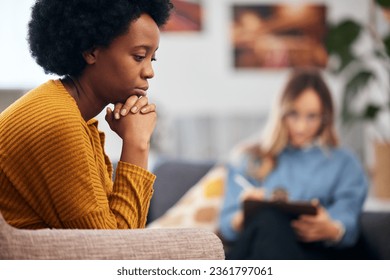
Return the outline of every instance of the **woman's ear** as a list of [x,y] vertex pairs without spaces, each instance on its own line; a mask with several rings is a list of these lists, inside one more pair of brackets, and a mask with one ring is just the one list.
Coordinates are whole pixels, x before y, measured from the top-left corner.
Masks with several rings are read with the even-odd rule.
[[88,65],[94,64],[96,61],[96,60],[98,53],[98,48],[95,48],[95,47],[83,52],[83,54],[82,54],[84,59]]

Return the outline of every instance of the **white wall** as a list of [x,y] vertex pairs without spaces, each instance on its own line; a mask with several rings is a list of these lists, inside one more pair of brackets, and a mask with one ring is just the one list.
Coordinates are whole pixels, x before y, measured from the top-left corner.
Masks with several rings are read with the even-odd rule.
[[[156,103],[166,119],[178,118],[184,115],[214,115],[222,116],[232,114],[267,114],[272,102],[283,86],[288,72],[284,70],[244,70],[237,71],[233,67],[229,37],[229,27],[231,20],[231,5],[249,3],[279,3],[284,1],[259,0],[255,1],[234,0],[203,0],[205,13],[204,18],[204,31],[200,33],[163,33],[157,55],[158,60],[155,64],[155,77],[151,82],[149,93],[150,98]],[[29,56],[26,40],[26,29],[30,10],[33,0],[0,0],[0,88],[33,88],[48,78]],[[367,22],[369,0],[325,0],[323,1],[305,1],[328,4],[328,19],[333,22],[338,21],[345,17],[353,17]],[[109,154],[114,158],[119,157],[120,141],[113,134],[109,133],[106,146]],[[333,78],[327,77],[331,88],[337,98],[340,86],[340,82]],[[108,127],[104,123],[103,118],[99,116],[102,129],[108,131]]]
[[0,0],[0,88],[5,89],[28,89],[36,86],[48,79],[44,72],[35,62],[31,57],[26,40],[27,36],[27,26],[30,16],[30,8],[34,2],[33,0]]

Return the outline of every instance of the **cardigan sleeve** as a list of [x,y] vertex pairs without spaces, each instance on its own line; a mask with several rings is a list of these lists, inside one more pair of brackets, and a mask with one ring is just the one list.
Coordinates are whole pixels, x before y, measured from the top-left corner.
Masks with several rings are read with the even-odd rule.
[[[119,228],[141,228],[145,227],[147,215],[151,198],[153,193],[153,184],[156,176],[141,167],[120,161],[116,170],[115,183],[114,181],[113,191],[109,197],[110,207],[115,215],[117,222]],[[128,213],[133,213],[138,218],[129,220]]]
[[87,125],[80,120],[73,122],[69,120],[61,126],[55,125],[46,132],[51,134],[50,148],[46,156],[50,170],[46,171],[54,176],[48,177],[48,190],[56,212],[64,228],[116,229],[121,228],[123,229],[145,227],[147,212],[152,192],[152,188],[155,176],[142,168],[123,162],[119,162],[116,173],[116,178],[111,192],[107,183],[112,181],[107,180],[108,173],[104,162],[103,147],[98,147],[100,139],[89,130]]

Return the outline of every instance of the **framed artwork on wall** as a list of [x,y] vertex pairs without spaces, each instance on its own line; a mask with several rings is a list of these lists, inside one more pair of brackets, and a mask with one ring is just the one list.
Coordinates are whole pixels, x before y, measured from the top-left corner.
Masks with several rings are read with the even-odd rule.
[[171,0],[174,6],[175,7],[171,16],[167,23],[162,29],[163,32],[198,32],[202,30],[202,22],[203,8],[201,2],[203,0]]
[[327,54],[324,42],[326,34],[326,6],[322,4],[254,4],[242,5],[238,4],[232,6],[231,40],[233,52],[235,68],[278,68],[308,66],[325,67],[327,63]]

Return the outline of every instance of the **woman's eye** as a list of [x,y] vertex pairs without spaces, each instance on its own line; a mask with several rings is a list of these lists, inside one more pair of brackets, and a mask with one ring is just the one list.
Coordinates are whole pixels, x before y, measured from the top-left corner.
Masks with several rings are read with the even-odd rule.
[[134,59],[139,62],[141,62],[145,57],[146,56],[134,55]]
[[313,121],[314,121],[320,118],[320,115],[318,114],[309,114],[307,117],[308,120]]
[[298,113],[295,111],[291,111],[287,113],[287,117],[292,118],[297,118],[298,117]]

